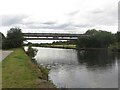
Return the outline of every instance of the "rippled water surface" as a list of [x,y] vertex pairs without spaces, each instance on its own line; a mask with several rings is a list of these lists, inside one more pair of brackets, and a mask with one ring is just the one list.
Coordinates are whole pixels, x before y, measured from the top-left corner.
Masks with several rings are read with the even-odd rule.
[[37,53],[36,57],[35,57],[38,63],[49,68],[50,68],[49,79],[52,80],[55,85],[60,88],[62,87],[63,88],[118,88],[118,62],[120,59],[120,55],[116,53],[112,53],[105,50],[97,50],[83,51],[79,51],[71,49],[62,49],[52,48],[48,48],[34,47],[38,49],[38,53]]

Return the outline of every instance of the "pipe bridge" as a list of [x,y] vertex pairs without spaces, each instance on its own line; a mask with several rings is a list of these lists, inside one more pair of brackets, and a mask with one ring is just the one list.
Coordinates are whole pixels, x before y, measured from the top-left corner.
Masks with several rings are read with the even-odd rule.
[[89,35],[81,34],[75,34],[61,33],[23,33],[24,38],[27,40],[77,40],[79,36],[80,37],[84,37]]

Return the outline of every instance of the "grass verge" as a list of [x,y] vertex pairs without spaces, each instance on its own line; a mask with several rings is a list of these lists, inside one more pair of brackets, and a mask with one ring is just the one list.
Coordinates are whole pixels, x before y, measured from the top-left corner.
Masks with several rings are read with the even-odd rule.
[[35,65],[26,54],[22,48],[18,48],[16,49],[11,49],[15,52],[12,53],[2,61],[2,88],[55,88],[55,87],[52,83],[48,81],[43,79],[42,76],[43,76],[41,71],[38,67],[38,66]]

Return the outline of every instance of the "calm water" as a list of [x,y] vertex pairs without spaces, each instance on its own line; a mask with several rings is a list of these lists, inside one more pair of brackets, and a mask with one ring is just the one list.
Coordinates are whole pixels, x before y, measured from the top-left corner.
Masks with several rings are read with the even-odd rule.
[[82,52],[71,49],[62,49],[52,48],[48,48],[34,47],[38,49],[38,53],[37,53],[36,57],[35,57],[38,63],[51,69],[49,75],[49,79],[52,80],[55,85],[60,88],[62,87],[63,88],[118,88],[118,61],[120,61],[120,57],[118,57],[119,55],[115,53],[111,53],[104,50],[83,51]]

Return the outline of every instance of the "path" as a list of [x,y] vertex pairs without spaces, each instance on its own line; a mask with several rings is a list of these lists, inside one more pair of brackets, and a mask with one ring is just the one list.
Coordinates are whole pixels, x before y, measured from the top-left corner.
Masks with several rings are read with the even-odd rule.
[[6,58],[9,54],[13,52],[14,51],[4,51],[0,50],[0,61],[1,61]]

